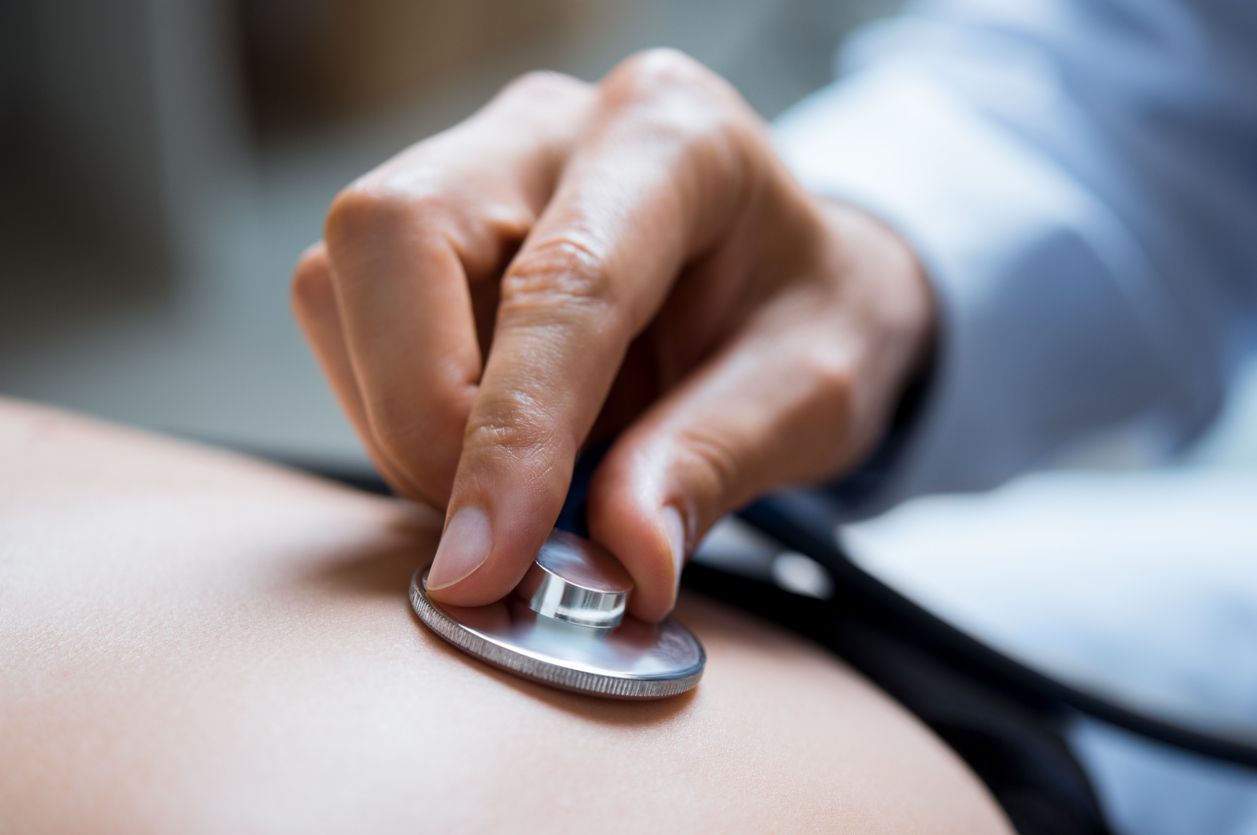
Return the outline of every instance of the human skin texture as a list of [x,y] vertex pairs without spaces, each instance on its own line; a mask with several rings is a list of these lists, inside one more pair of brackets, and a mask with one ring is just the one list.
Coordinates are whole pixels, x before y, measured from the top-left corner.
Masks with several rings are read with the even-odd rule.
[[683,595],[677,613],[703,640],[709,655],[706,677],[691,695],[650,703],[610,702],[556,691],[499,673],[447,647],[416,620],[407,604],[407,579],[434,553],[442,519],[407,503],[373,497],[242,457],[110,427],[47,409],[0,400],[0,829],[6,832],[187,832],[644,831],[1007,832],[1001,812],[960,760],[916,720],[839,661],[770,625],[712,602]]
[[435,557],[427,588],[435,598],[457,605],[481,605],[502,597],[518,583],[560,513],[578,451],[589,441],[612,441],[588,488],[590,533],[622,561],[639,589],[629,607],[639,618],[660,619],[675,602],[682,563],[716,519],[769,489],[831,480],[855,467],[874,447],[910,379],[930,352],[935,314],[929,284],[909,245],[861,210],[819,199],[803,190],[778,159],[765,125],[731,86],[695,61],[672,50],[652,50],[630,57],[594,84],[548,72],[520,77],[472,117],[386,161],[345,188],[329,207],[323,238],[300,259],[293,281],[294,310],[338,398],[381,473],[403,496],[446,510],[449,530]]

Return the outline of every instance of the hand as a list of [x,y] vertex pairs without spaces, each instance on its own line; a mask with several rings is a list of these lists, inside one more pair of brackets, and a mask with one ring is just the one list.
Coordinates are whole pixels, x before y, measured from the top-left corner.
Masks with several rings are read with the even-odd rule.
[[481,605],[500,598],[516,585],[559,515],[578,450],[590,439],[618,435],[590,484],[589,521],[592,536],[618,556],[637,583],[630,607],[639,618],[660,619],[673,607],[683,559],[718,517],[771,487],[822,480],[853,466],[875,443],[911,371],[927,348],[934,313],[927,285],[912,252],[891,231],[855,209],[820,201],[804,192],[776,158],[763,124],[728,84],[681,54],[652,50],[624,61],[595,86],[554,74],[529,75],[513,83],[468,121],[410,148],[346,188],[331,205],[322,242],[301,258],[293,284],[295,311],[337,395],[383,476],[404,496],[448,509],[446,529],[428,579],[433,596],[455,605]]

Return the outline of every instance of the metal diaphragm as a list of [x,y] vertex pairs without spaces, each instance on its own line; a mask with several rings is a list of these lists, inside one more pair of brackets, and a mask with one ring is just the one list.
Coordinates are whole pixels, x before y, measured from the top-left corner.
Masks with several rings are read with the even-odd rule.
[[702,676],[706,655],[698,639],[672,617],[653,625],[624,613],[632,582],[612,556],[588,540],[556,530],[548,539],[514,595],[484,607],[457,607],[431,600],[426,591],[427,569],[416,572],[410,584],[410,601],[419,618],[440,637],[461,650],[496,667],[531,680],[559,688],[602,697],[624,699],[655,699],[681,694],[693,688]]

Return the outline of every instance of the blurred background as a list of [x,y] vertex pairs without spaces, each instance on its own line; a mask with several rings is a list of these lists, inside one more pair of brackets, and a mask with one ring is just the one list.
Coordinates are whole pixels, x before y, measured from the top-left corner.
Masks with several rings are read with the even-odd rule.
[[9,0],[0,6],[0,170],[6,198],[0,202],[0,391],[146,427],[279,454],[347,463],[365,462],[292,320],[287,283],[298,254],[321,236],[323,212],[339,188],[405,146],[466,117],[514,76],[547,67],[594,80],[627,54],[654,44],[680,47],[731,79],[766,117],[828,80],[834,48],[846,29],[895,5],[881,0],[834,3],[817,0],[661,2],[463,0],[301,0],[114,0],[105,4],[60,0]]
[[[0,165],[5,198],[0,204],[0,391],[144,427],[290,456],[354,465],[365,461],[289,315],[286,283],[298,254],[321,235],[323,212],[339,188],[400,149],[465,117],[510,79],[530,69],[550,67],[593,80],[635,49],[660,45],[682,48],[731,80],[767,119],[831,78],[833,54],[845,33],[861,22],[896,11],[898,0],[699,0],[692,2],[585,0],[369,0],[117,1],[85,4],[66,0],[9,0],[0,6]],[[1194,456],[1212,463],[1257,465],[1257,387],[1251,373],[1225,420]],[[1110,438],[1102,448],[1085,450],[1082,462],[1109,466],[1142,463],[1137,452]]]
[[[299,253],[321,235],[323,212],[339,188],[400,149],[465,117],[512,77],[548,67],[593,80],[635,49],[663,45],[680,47],[732,81],[767,119],[830,79],[834,49],[853,26],[897,9],[895,0],[696,0],[690,2],[587,0],[368,0],[111,0],[5,0],[0,15],[0,394],[52,403],[128,424],[330,466],[365,466],[366,461],[293,322],[288,303],[288,278]],[[863,564],[989,640],[1068,677],[1200,725],[1257,735],[1257,527],[1257,370],[1249,369],[1213,431],[1170,468],[1151,473],[1140,445],[1113,436],[1073,454],[1061,471],[1028,477],[991,496],[926,499],[845,533]],[[1084,729],[1082,739],[1107,800],[1134,832],[1238,831],[1257,818],[1252,776],[1158,756],[1152,748]]]

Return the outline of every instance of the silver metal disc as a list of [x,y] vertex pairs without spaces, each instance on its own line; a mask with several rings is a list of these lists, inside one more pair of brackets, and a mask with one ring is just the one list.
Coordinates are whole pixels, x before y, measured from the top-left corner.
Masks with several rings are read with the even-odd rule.
[[432,601],[426,594],[427,570],[421,570],[411,578],[410,599],[417,616],[441,638],[471,655],[508,672],[555,687],[603,697],[625,699],[657,699],[681,694],[695,687],[702,675],[706,658],[700,642],[686,627],[670,617],[659,624],[650,624],[627,615],[615,628],[599,629],[548,618],[532,610],[526,602],[513,595],[486,607],[454,607]]

